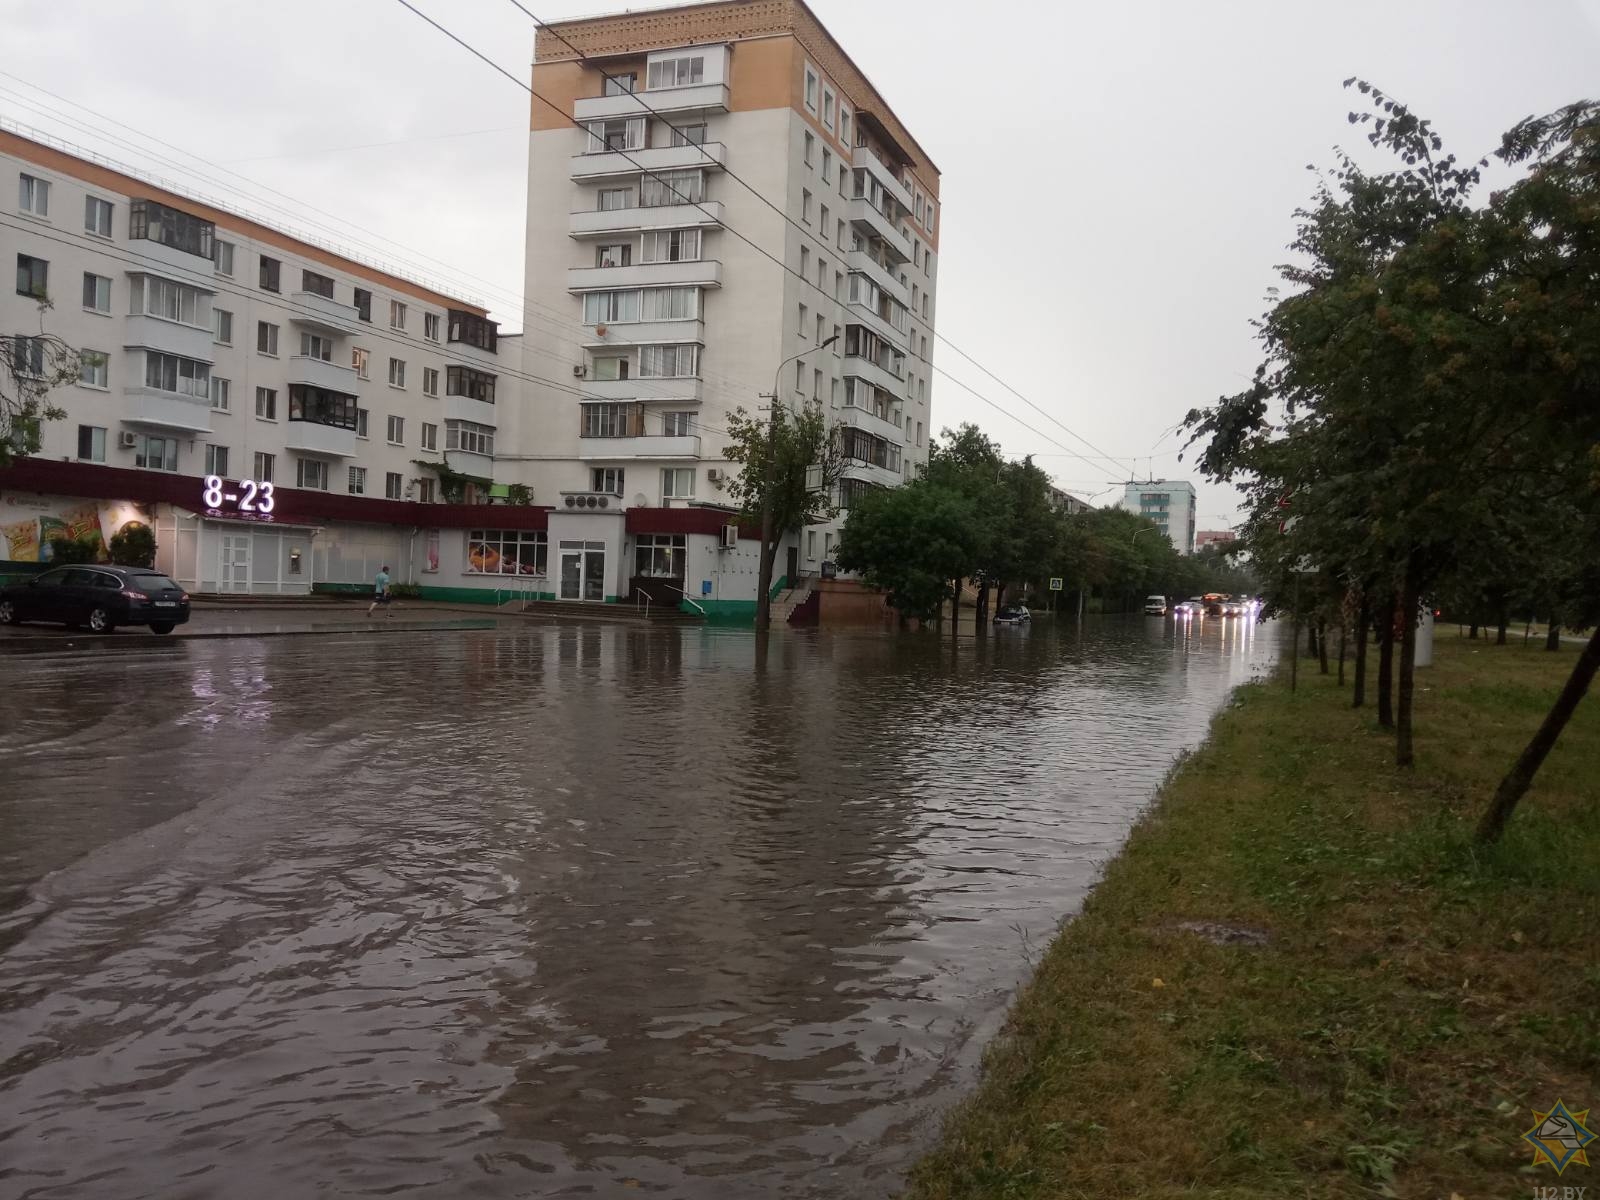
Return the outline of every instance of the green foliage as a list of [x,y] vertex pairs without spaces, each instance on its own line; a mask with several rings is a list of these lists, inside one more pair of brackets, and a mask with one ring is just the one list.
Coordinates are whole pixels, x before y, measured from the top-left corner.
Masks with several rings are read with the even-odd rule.
[[533,501],[533,494],[531,489],[524,484],[514,483],[509,485],[507,489],[508,501],[512,506],[531,506]]
[[148,568],[153,568],[157,546],[154,532],[149,526],[142,523],[130,523],[112,537],[109,546],[111,561],[117,565]]
[[400,583],[398,584],[391,584],[389,590],[391,597],[398,599],[420,599],[422,594],[421,585],[413,583]]
[[91,563],[97,561],[101,547],[99,534],[91,534],[74,539],[58,535],[49,539],[46,544],[49,552],[49,562],[55,566],[79,563]]
[[906,617],[929,619],[938,615],[942,605],[953,595],[954,581],[968,573],[984,542],[983,526],[971,500],[947,485],[926,478],[897,489],[877,489],[866,495],[853,507],[841,536],[838,561],[843,570],[859,572],[867,583],[886,592],[890,604]]
[[45,298],[39,297],[37,331],[16,331],[0,334],[0,468],[10,463],[14,458],[35,454],[41,447],[43,422],[65,418],[65,411],[50,401],[51,392],[78,379],[82,355],[57,336],[44,332],[45,316],[53,305]]
[[780,405],[773,420],[751,415],[740,407],[727,416],[729,439],[723,454],[735,467],[724,487],[746,518],[755,518],[762,510],[763,499],[770,497],[775,539],[799,530],[805,525],[829,520],[838,513],[832,497],[843,466],[839,427],[830,428],[819,404],[805,404],[797,410]]

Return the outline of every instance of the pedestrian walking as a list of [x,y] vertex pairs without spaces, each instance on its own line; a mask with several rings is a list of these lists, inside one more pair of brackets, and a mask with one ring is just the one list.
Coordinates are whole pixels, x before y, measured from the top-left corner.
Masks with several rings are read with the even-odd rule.
[[374,597],[365,616],[371,618],[375,609],[381,606],[385,609],[386,616],[392,617],[389,566],[383,565],[375,578]]

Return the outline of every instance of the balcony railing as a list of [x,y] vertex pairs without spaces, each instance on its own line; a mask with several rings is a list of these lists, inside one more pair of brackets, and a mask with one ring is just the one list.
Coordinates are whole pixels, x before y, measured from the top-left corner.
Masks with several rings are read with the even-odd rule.
[[624,150],[605,150],[577,155],[571,159],[571,179],[581,182],[638,174],[645,170],[654,172],[695,168],[722,169],[726,162],[726,148],[723,142],[674,146],[646,147]]
[[699,458],[701,440],[698,435],[638,435],[618,437],[601,437],[579,436],[579,458],[583,460],[656,459],[667,460],[694,460]]
[[729,87],[722,83],[704,83],[695,85],[644,91],[637,95],[629,93],[607,96],[579,98],[574,105],[574,116],[579,122],[641,116],[646,114],[645,103],[655,112],[665,114],[690,111],[725,112],[729,106]]
[[572,237],[579,238],[622,232],[684,228],[713,228],[721,225],[724,218],[724,207],[721,201],[705,200],[697,203],[604,210],[585,210],[572,213],[570,217],[569,232]]
[[694,285],[704,287],[719,287],[722,281],[722,263],[712,260],[639,262],[623,266],[574,268],[568,270],[568,290],[573,292],[678,285]]

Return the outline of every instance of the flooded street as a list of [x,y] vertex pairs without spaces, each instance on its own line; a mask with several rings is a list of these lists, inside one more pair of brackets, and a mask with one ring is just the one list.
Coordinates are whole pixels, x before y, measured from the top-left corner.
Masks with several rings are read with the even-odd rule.
[[312,1195],[885,1197],[966,1088],[1028,962],[1078,903],[1177,753],[1197,742],[1228,691],[1270,662],[1277,633],[1215,619],[1187,634],[1171,620],[1131,618],[996,632],[983,640],[785,631],[760,670],[749,631],[536,625],[414,635],[177,641],[96,651],[0,655],[0,1197],[308,1197]]

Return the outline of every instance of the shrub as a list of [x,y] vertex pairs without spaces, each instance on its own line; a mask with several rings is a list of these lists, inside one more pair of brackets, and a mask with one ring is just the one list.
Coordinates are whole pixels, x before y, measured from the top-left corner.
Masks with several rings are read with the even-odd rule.
[[99,534],[95,534],[74,539],[59,535],[50,538],[47,543],[49,551],[49,562],[53,565],[61,565],[93,562],[97,560],[100,547]]
[[141,523],[130,523],[112,537],[109,548],[112,563],[123,566],[153,568],[157,545],[153,531],[150,527]]

